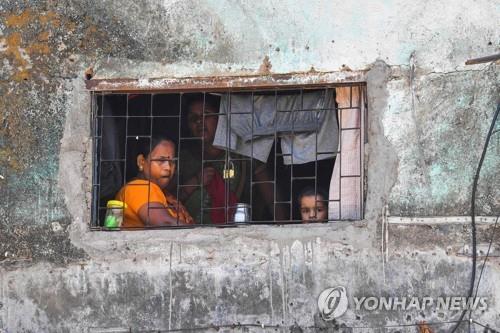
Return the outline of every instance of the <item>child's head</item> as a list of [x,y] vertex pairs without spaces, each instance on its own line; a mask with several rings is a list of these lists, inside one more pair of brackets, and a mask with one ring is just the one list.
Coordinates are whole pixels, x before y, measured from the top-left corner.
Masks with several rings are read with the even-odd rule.
[[174,141],[166,137],[159,137],[155,138],[152,138],[151,141],[142,139],[138,144],[137,164],[139,171],[139,175],[146,179],[150,180],[158,185],[163,189],[167,186],[174,175],[176,166],[175,161],[175,156],[176,150]]
[[301,217],[303,223],[323,221],[327,221],[328,217],[328,206],[327,202],[328,198],[326,194],[323,190],[318,187],[316,192],[314,187],[305,187],[300,193],[298,197],[299,209],[300,209]]

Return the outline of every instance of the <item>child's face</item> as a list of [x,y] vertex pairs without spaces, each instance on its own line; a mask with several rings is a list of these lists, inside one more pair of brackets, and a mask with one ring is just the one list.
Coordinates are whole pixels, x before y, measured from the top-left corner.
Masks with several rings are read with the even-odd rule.
[[169,141],[162,141],[152,150],[147,159],[143,159],[142,162],[143,170],[145,177],[158,185],[163,189],[167,186],[173,177],[175,172],[175,147],[173,143]]
[[318,195],[315,198],[314,194],[309,196],[303,196],[300,201],[300,209],[302,221],[305,223],[311,222],[322,221],[326,221],[328,217],[327,218],[328,213],[326,204],[323,200],[322,196]]

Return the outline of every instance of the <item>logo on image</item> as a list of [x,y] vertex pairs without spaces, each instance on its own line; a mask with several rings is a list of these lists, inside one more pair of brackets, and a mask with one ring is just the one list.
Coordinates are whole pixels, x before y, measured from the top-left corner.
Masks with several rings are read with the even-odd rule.
[[[359,311],[422,311],[435,309],[452,311],[473,310],[485,311],[488,307],[488,299],[484,297],[443,296],[436,297],[398,296],[352,296],[353,305],[352,310]],[[341,316],[346,312],[349,305],[346,288],[341,286],[324,289],[318,297],[318,308],[324,321],[330,321]]]
[[339,287],[328,288],[321,292],[318,298],[318,307],[322,317],[326,321],[330,321],[343,315],[346,311],[348,307],[348,300],[346,290],[343,286],[337,286]]

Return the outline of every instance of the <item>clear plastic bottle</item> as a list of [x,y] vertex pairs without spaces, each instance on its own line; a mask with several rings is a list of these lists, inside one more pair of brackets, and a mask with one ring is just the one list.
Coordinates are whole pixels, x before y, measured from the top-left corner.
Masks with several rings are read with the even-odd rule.
[[124,209],[128,207],[124,202],[116,200],[111,200],[107,202],[107,209],[104,224],[105,228],[120,228],[123,222]]

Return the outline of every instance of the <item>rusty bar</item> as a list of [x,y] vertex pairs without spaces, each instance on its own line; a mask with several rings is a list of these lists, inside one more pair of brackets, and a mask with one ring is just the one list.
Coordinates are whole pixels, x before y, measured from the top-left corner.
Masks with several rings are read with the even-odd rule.
[[478,64],[500,60],[500,53],[496,53],[498,54],[482,57],[478,58],[470,59],[465,62],[466,65]]
[[150,92],[205,92],[226,91],[230,89],[237,91],[245,90],[249,91],[256,90],[297,89],[306,87],[313,89],[322,88],[326,85],[344,86],[353,84],[364,85],[366,80],[366,71],[347,72],[302,73],[277,74],[267,75],[227,76],[197,77],[169,78],[134,79],[132,78],[106,78],[85,80],[86,89],[92,91],[115,92]]

